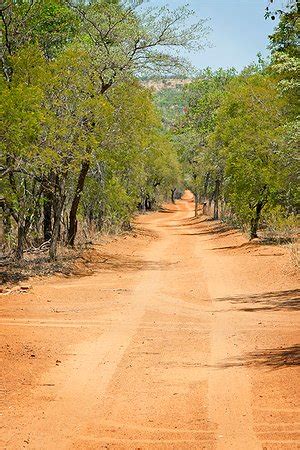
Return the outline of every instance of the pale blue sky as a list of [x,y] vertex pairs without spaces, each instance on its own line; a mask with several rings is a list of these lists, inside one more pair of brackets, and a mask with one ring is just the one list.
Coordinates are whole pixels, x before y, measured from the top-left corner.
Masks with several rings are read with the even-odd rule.
[[[265,8],[268,4],[268,0],[192,0],[188,1],[180,0],[148,0],[148,5],[155,6],[167,5],[174,8],[188,3],[195,12],[197,18],[210,18],[209,25],[212,29],[208,39],[215,46],[212,48],[207,48],[196,54],[184,54],[199,69],[209,66],[213,68],[224,67],[235,67],[239,70],[255,60],[258,52],[261,52],[265,56],[267,55],[268,35],[272,33],[276,22],[264,19]],[[276,5],[281,6],[282,0],[277,0]]]

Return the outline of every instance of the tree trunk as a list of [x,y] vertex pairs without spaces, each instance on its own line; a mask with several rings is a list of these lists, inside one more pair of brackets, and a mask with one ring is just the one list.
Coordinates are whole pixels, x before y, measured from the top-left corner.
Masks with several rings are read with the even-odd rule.
[[47,241],[51,239],[52,233],[52,210],[53,196],[51,192],[52,191],[47,190],[45,193],[44,197],[43,218],[43,229],[44,241]]
[[49,255],[51,259],[55,260],[57,256],[57,246],[59,238],[60,230],[60,225],[61,217],[65,199],[65,197],[62,197],[61,199],[54,204],[55,216],[52,233],[49,252]]
[[18,227],[17,244],[16,256],[17,260],[22,260],[23,258],[24,251],[25,233],[25,226],[23,221],[20,221],[20,223],[18,223]]
[[208,188],[210,177],[210,173],[208,172],[205,177],[204,186],[204,190],[203,194],[204,200],[205,201],[207,200],[207,196]]
[[146,211],[151,211],[152,207],[152,202],[149,196],[147,196],[145,201],[145,205]]
[[175,197],[176,187],[175,189],[171,189],[171,200],[174,205],[175,203]]
[[28,233],[30,226],[32,222],[31,220],[31,216],[23,216],[23,218],[19,220],[18,225],[18,241],[17,245],[16,258],[19,260],[23,259],[24,248],[24,244],[26,240],[26,237]]
[[72,203],[69,218],[69,223],[67,241],[68,245],[74,246],[75,239],[77,231],[77,214],[78,208],[83,190],[85,181],[90,165],[89,161],[83,161],[81,166],[81,170],[78,177],[76,189],[74,197]]
[[220,185],[220,181],[218,178],[215,182],[214,202],[214,217],[213,215],[214,220],[218,220],[219,218],[219,199]]
[[100,231],[103,229],[105,216],[105,209],[103,203],[104,202],[100,202],[99,207],[99,211],[96,218],[97,219],[96,226],[97,230]]
[[65,194],[65,186],[66,182],[67,174],[63,174],[61,178],[61,183],[58,176],[56,178],[56,195],[53,202],[53,214],[54,218],[52,234],[51,238],[49,251],[49,255],[51,259],[55,260],[57,256],[57,248],[60,232],[60,226],[63,209],[66,197]]
[[1,205],[3,210],[3,227],[4,235],[5,237],[10,235],[12,228],[10,211],[9,210],[5,205]]
[[145,198],[142,194],[141,196],[141,200],[140,201],[139,208],[142,212],[143,213],[147,212],[146,211],[146,196]]
[[255,211],[255,215],[251,220],[250,235],[250,239],[253,239],[258,237],[257,234],[259,224],[261,213],[263,206],[263,202],[261,201],[259,201],[256,206]]

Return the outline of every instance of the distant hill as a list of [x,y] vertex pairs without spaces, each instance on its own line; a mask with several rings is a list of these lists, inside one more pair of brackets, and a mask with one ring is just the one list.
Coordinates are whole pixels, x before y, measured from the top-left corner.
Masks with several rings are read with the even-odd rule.
[[154,100],[158,108],[161,112],[164,124],[167,128],[171,128],[175,125],[185,112],[187,105],[186,93],[184,87],[193,81],[190,79],[163,79],[161,80],[148,80],[143,82],[144,86],[152,90],[154,94]]
[[162,79],[154,79],[144,80],[142,83],[144,86],[157,92],[167,89],[176,89],[181,88],[186,85],[192,82],[192,79],[188,78],[184,79],[174,78],[164,78]]

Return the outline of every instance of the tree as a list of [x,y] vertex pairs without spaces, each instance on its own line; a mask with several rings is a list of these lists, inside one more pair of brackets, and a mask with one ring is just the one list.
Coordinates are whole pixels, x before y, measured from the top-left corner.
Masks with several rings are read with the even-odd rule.
[[299,2],[291,1],[285,11],[281,11],[279,23],[274,32],[270,37],[270,46],[272,53],[271,63],[267,71],[277,80],[277,89],[280,97],[286,101],[284,112],[286,121],[283,127],[278,151],[281,158],[281,169],[285,174],[286,185],[284,198],[282,200],[285,211],[292,213],[298,212],[300,203],[297,177],[299,175],[298,160],[298,155],[300,142],[299,137],[299,98],[298,94],[299,88],[299,74],[300,70],[299,61],[299,47],[298,43],[299,37],[298,29],[299,15]]
[[249,225],[251,238],[257,237],[257,232],[263,209],[275,205],[278,201],[284,185],[278,152],[278,140],[282,129],[284,101],[277,96],[276,84],[273,79],[262,74],[247,76],[241,76],[231,81],[226,94],[217,113],[217,125],[210,139],[210,145],[218,150],[225,160],[225,194],[229,204],[240,221],[240,223]]
[[35,209],[41,198],[40,182],[44,161],[44,155],[40,154],[39,147],[43,125],[47,119],[45,114],[41,107],[44,97],[44,93],[40,85],[44,77],[43,59],[39,51],[33,46],[29,46],[10,59],[15,72],[14,79],[9,86],[3,78],[1,81],[2,115],[0,132],[2,137],[1,152],[1,172],[5,207],[17,223],[18,230],[17,235],[17,258],[21,259],[23,255],[24,243],[26,236],[34,218]]
[[1,26],[3,32],[2,37],[1,65],[3,73],[7,81],[11,81],[13,73],[13,68],[10,62],[10,57],[23,47],[29,44],[37,44],[47,59],[51,59],[66,45],[73,39],[77,32],[79,23],[77,17],[69,7],[65,4],[64,0],[15,0],[13,1],[4,1],[0,8]]
[[271,49],[272,53],[277,52],[286,53],[290,56],[299,56],[299,38],[297,26],[299,19],[300,8],[299,1],[295,0],[292,0],[287,3],[285,10],[280,9],[272,12],[268,6],[267,8],[265,17],[267,18],[271,16],[275,20],[275,15],[279,15],[279,23],[276,28],[274,32],[270,37],[270,43],[269,48]]

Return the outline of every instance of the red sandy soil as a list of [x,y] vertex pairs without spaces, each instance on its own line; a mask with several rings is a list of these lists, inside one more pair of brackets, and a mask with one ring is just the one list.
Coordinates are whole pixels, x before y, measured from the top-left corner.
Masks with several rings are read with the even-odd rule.
[[189,192],[175,205],[166,205],[163,211],[142,216],[137,219],[135,235],[119,238],[90,252],[90,258],[99,263],[96,272],[89,276],[64,278],[58,276],[45,280],[31,280],[32,288],[27,292],[1,295],[2,401],[1,448],[6,449],[197,449],[300,449],[298,372],[299,350],[298,282],[285,247],[250,244],[242,234],[204,217],[193,219],[193,203]]

